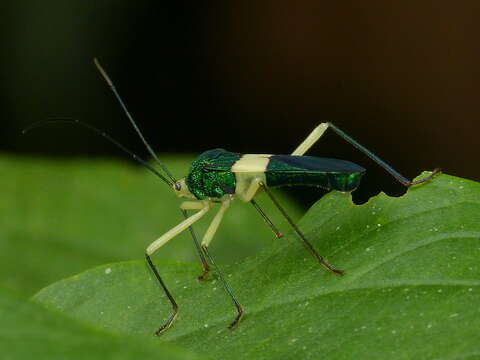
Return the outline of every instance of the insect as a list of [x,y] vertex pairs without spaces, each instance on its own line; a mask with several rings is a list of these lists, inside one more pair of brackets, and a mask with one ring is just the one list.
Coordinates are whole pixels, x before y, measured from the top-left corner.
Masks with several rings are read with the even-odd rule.
[[[198,252],[204,270],[199,279],[206,280],[212,265],[236,309],[236,316],[228,328],[234,329],[243,317],[244,310],[209,252],[209,246],[231,202],[236,199],[253,205],[277,237],[282,237],[281,233],[254,199],[259,192],[264,191],[288,222],[305,247],[321,265],[334,274],[342,275],[343,271],[335,268],[322,257],[292,220],[269,188],[289,185],[306,186],[315,186],[330,190],[350,192],[357,188],[366,170],[362,167],[349,161],[309,156],[304,155],[322,136],[329,128],[342,138],[364,153],[393,176],[398,181],[408,187],[428,181],[441,170],[437,168],[427,177],[414,181],[407,179],[381,159],[331,123],[322,123],[316,127],[298,147],[289,155],[255,154],[241,154],[219,149],[205,151],[193,162],[188,173],[184,178],[176,179],[157,156],[143,136],[108,75],[95,58],[95,65],[111,89],[133,127],[148,150],[162,170],[163,174],[105,133],[90,125],[76,120],[57,119],[52,121],[66,121],[73,122],[88,128],[104,137],[126,152],[169,185],[178,197],[185,199],[180,205],[184,220],[161,236],[146,248],[145,259],[172,305],[172,311],[166,322],[155,331],[156,336],[171,327],[178,313],[178,305],[150,257],[165,244],[183,231],[189,230]],[[220,206],[200,243],[192,226],[217,205]],[[32,125],[24,131],[43,125],[45,120]],[[197,211],[189,216],[188,211]]]

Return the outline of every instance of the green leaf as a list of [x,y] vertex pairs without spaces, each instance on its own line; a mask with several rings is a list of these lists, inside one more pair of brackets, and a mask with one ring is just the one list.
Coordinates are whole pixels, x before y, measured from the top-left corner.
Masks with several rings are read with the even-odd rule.
[[35,359],[39,360],[44,359],[52,360],[59,359],[67,359],[72,360],[79,359],[100,360],[110,359],[123,360],[132,359],[199,359],[190,352],[173,345],[155,343],[146,339],[139,339],[123,337],[102,332],[90,327],[76,323],[58,314],[51,313],[39,305],[21,300],[1,290],[0,295],[0,345],[1,357],[6,360]]
[[[50,160],[0,156],[0,172],[2,176],[2,191],[0,197],[0,254],[6,254],[0,263],[0,286],[30,296],[43,287],[55,281],[103,263],[143,258],[144,249],[154,240],[183,219],[179,209],[180,201],[164,183],[143,168],[105,160]],[[234,203],[211,246],[220,262],[231,263],[253,253],[272,242],[272,234],[261,218],[250,205]],[[167,244],[158,254],[159,258],[181,261],[199,262],[198,256],[189,234],[185,233]],[[160,156],[173,172],[179,176],[186,174],[193,157]],[[270,202],[265,202],[265,209],[280,226],[279,217]],[[199,236],[205,231],[208,224],[209,213],[196,227]],[[298,208],[283,200],[295,217],[299,217]],[[254,237],[251,231],[257,229]]]
[[[480,268],[478,260],[480,253],[480,185],[474,182],[440,174],[430,182],[413,188],[400,198],[391,198],[382,194],[359,206],[353,204],[348,194],[330,193],[315,204],[300,222],[300,227],[318,250],[334,265],[346,271],[346,276],[338,277],[326,272],[297,242],[293,233],[277,241],[267,249],[234,265],[222,266],[227,279],[246,311],[243,321],[235,331],[226,329],[235,315],[232,303],[224,293],[218,279],[205,282],[198,281],[199,266],[158,261],[160,272],[180,305],[180,313],[173,327],[160,337],[159,342],[170,341],[216,359],[319,359],[405,359],[472,358],[480,356]],[[144,334],[146,339],[171,313],[170,304],[144,264],[137,261],[100,266],[49,286],[35,295],[35,301],[96,327],[131,334]]]

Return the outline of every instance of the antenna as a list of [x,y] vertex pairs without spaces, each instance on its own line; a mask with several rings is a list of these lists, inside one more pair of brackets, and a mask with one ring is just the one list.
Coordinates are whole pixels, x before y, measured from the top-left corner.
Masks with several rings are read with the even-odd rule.
[[161,174],[144,160],[125,147],[106,133],[95,127],[89,124],[75,119],[63,118],[55,118],[51,119],[38,121],[30,125],[21,132],[24,134],[36,128],[56,123],[69,123],[82,126],[86,128],[103,137],[115,145],[123,151],[133,157],[134,161],[135,160],[157,176],[170,186],[174,183],[168,179]]
[[159,165],[167,175],[174,184],[177,181],[173,175],[172,175],[168,169],[159,159],[148,143],[145,139],[123,101],[110,78],[97,59],[98,58],[94,58],[93,61],[98,70],[105,80],[117,99],[130,122],[139,136],[146,147],[148,151],[154,158]]

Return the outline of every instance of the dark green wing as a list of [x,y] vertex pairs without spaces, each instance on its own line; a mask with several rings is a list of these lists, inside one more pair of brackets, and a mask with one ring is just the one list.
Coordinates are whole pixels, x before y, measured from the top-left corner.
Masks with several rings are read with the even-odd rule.
[[273,155],[270,159],[266,172],[267,185],[271,187],[276,186],[316,186],[324,188],[328,190],[351,191],[357,188],[365,171],[363,167],[349,161],[336,159],[305,156]]
[[365,169],[356,164],[349,161],[329,158],[325,158],[309,156],[272,155],[270,159],[266,172],[273,171],[294,172],[296,171],[305,172],[342,173],[360,173],[365,172]]

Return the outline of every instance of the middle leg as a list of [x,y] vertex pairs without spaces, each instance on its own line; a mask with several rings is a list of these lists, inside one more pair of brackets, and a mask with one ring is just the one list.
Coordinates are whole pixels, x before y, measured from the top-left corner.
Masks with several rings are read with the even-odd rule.
[[222,220],[225,212],[228,208],[230,204],[232,198],[228,195],[222,199],[222,203],[220,208],[211,223],[204,236],[202,240],[202,249],[205,254],[215,269],[219,279],[228,295],[229,295],[237,310],[237,314],[234,320],[229,326],[230,330],[236,327],[240,321],[242,317],[244,312],[243,308],[236,298],[232,290],[228,284],[218,266],[213,258],[209,252],[208,247]]
[[[200,280],[207,280],[210,269],[210,267],[203,251],[202,250],[200,243],[194,230],[193,226],[190,226],[189,229],[191,236],[197,250],[198,255],[199,255],[203,270],[202,274],[198,276],[199,281]],[[181,212],[186,220],[188,218],[188,214],[187,210],[181,208]]]

